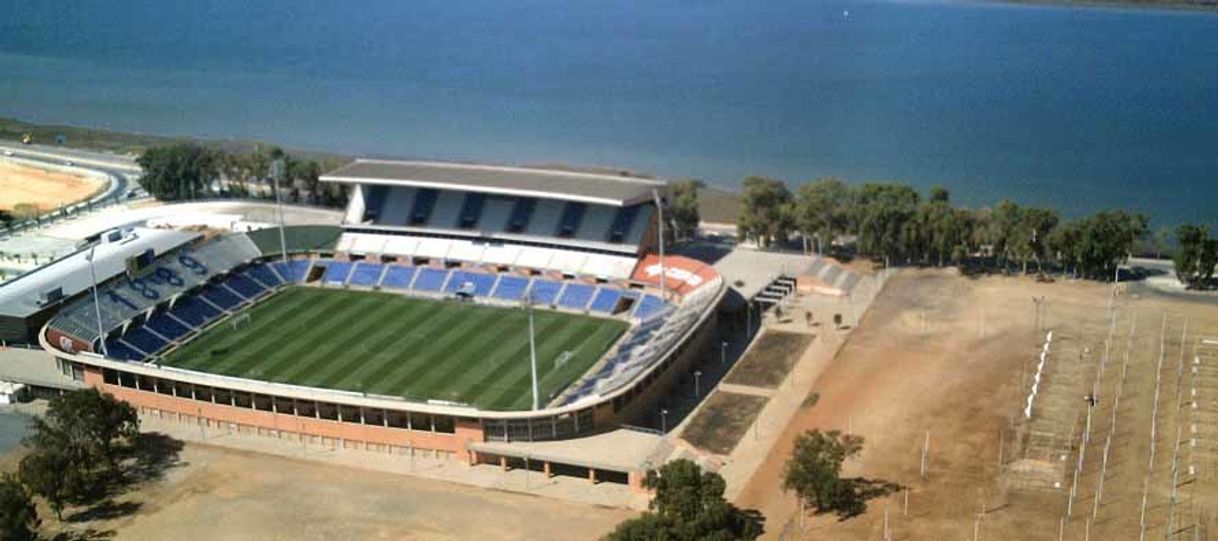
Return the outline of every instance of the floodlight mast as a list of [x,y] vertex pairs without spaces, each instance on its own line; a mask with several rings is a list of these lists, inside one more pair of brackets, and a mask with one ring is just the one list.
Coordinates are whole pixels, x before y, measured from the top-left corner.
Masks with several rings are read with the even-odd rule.
[[280,179],[283,175],[285,167],[283,159],[281,158],[271,162],[270,170],[273,188],[276,198],[279,223],[279,233],[281,248],[281,259],[286,265],[287,261],[287,254],[285,232],[285,225],[282,200],[279,188]]
[[98,338],[100,351],[103,356],[109,356],[105,342],[104,329],[101,316],[97,282],[94,265],[94,257],[97,244],[94,244],[90,249],[86,258],[89,263],[90,274],[91,278],[93,302],[94,306],[97,325]]
[[537,360],[536,356],[534,314],[533,298],[530,291],[525,297],[527,305],[529,326],[529,337],[530,357],[532,388],[532,410],[536,410],[540,409],[539,398]]
[[658,190],[653,188],[652,192],[653,198],[658,210],[658,233],[659,242],[658,246],[659,252],[660,280],[661,297],[667,302],[666,275],[664,261],[664,230],[663,201],[659,194]]

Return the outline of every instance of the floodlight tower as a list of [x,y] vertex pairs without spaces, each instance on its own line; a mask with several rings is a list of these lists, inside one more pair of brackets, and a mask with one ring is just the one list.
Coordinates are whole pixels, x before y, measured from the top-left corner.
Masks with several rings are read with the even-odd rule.
[[532,410],[539,410],[539,400],[538,377],[537,362],[535,342],[535,335],[534,308],[532,295],[531,291],[526,293],[525,300],[527,305],[529,328],[529,340],[532,390]]
[[92,289],[92,294],[95,311],[99,344],[99,349],[103,356],[108,356],[107,348],[105,344],[105,338],[98,296],[98,289],[94,263],[94,257],[97,244],[95,243],[90,249],[86,258],[89,264]]
[[287,261],[284,215],[281,195],[279,189],[279,183],[285,172],[285,164],[283,158],[278,158],[271,163],[270,168],[270,174],[276,199],[279,222],[279,233],[281,248],[281,259],[286,265]]
[[663,206],[663,200],[660,196],[658,190],[653,188],[652,193],[654,201],[657,207],[658,215],[659,260],[660,272],[660,281],[661,297],[667,302],[666,277],[664,262],[664,229]]

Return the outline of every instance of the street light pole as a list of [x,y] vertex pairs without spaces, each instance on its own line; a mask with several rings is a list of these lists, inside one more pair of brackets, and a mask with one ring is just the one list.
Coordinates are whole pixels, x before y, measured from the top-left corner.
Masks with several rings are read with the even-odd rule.
[[108,356],[107,348],[105,344],[105,337],[100,308],[100,304],[98,296],[98,289],[94,265],[94,259],[96,243],[90,249],[89,253],[86,259],[89,263],[92,288],[92,293],[96,319],[99,344],[100,350],[103,356]]
[[726,367],[726,347],[730,344],[726,341],[721,341],[721,366]]
[[666,421],[666,417],[668,413],[668,409],[660,409],[661,421],[661,432],[666,434],[667,430]]
[[700,379],[701,371],[696,369],[693,373],[695,380],[695,398],[700,400]]

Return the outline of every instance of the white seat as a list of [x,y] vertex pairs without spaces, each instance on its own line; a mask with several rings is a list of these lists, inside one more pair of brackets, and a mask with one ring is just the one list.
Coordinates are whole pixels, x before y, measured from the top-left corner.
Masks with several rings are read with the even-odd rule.
[[517,245],[507,244],[487,244],[483,253],[482,258],[482,262],[490,264],[511,266],[517,264],[517,260],[521,253],[523,248]]
[[556,250],[550,262],[550,268],[560,271],[567,274],[579,274],[589,256],[585,253],[568,251],[562,251]]

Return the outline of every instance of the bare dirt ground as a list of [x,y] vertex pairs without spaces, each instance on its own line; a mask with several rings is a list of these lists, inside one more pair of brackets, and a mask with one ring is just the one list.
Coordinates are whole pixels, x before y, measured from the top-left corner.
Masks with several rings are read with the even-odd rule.
[[102,187],[102,183],[91,178],[46,170],[0,160],[0,209],[9,210],[20,204],[34,204],[42,212],[54,209],[61,205],[73,203],[89,197]]
[[188,443],[179,454],[180,464],[165,471],[164,477],[119,497],[115,508],[133,510],[118,517],[71,524],[65,528],[49,524],[43,533],[93,530],[81,538],[148,540],[179,539],[237,540],[259,539],[310,540],[349,539],[595,539],[609,532],[621,520],[634,515],[632,511],[575,504],[544,498],[461,486],[453,484]]
[[[1170,504],[1171,461],[1202,463],[1202,452],[1193,460],[1173,450],[1177,427],[1189,428],[1176,415],[1177,395],[1188,396],[1188,383],[1176,384],[1183,320],[1191,317],[1194,336],[1208,325],[1210,336],[1218,336],[1214,305],[1118,296],[1115,321],[1108,318],[1110,285],[1086,282],[1040,284],[1030,279],[993,277],[966,278],[953,271],[910,270],[893,277],[847,343],[814,384],[817,404],[798,413],[736,501],[739,505],[759,509],[766,515],[768,539],[883,539],[886,510],[890,539],[1056,539],[1062,527],[1065,539],[1138,539],[1142,493],[1147,486],[1147,538],[1163,538],[1168,517],[1174,514],[1173,530],[1197,524],[1218,485],[1200,475]],[[795,497],[780,490],[780,473],[797,434],[812,428],[849,430],[867,439],[860,459],[848,462],[845,474],[894,482],[908,489],[869,502],[867,513],[843,521],[834,516],[807,514],[801,529]],[[1063,522],[1084,429],[1086,388],[1100,389],[1071,516]],[[1025,420],[1021,414],[1048,328],[1057,334],[1033,417]],[[1050,482],[1041,487],[1009,472],[1019,464],[1049,472]],[[1151,424],[1157,426],[1155,467],[1148,469]],[[929,432],[929,451],[925,479],[920,476],[922,451]],[[1042,299],[1039,319],[1033,298]],[[1096,368],[1105,367],[1096,385]],[[1102,356],[1107,339],[1111,352]],[[1206,379],[1195,386],[1204,392]]]

